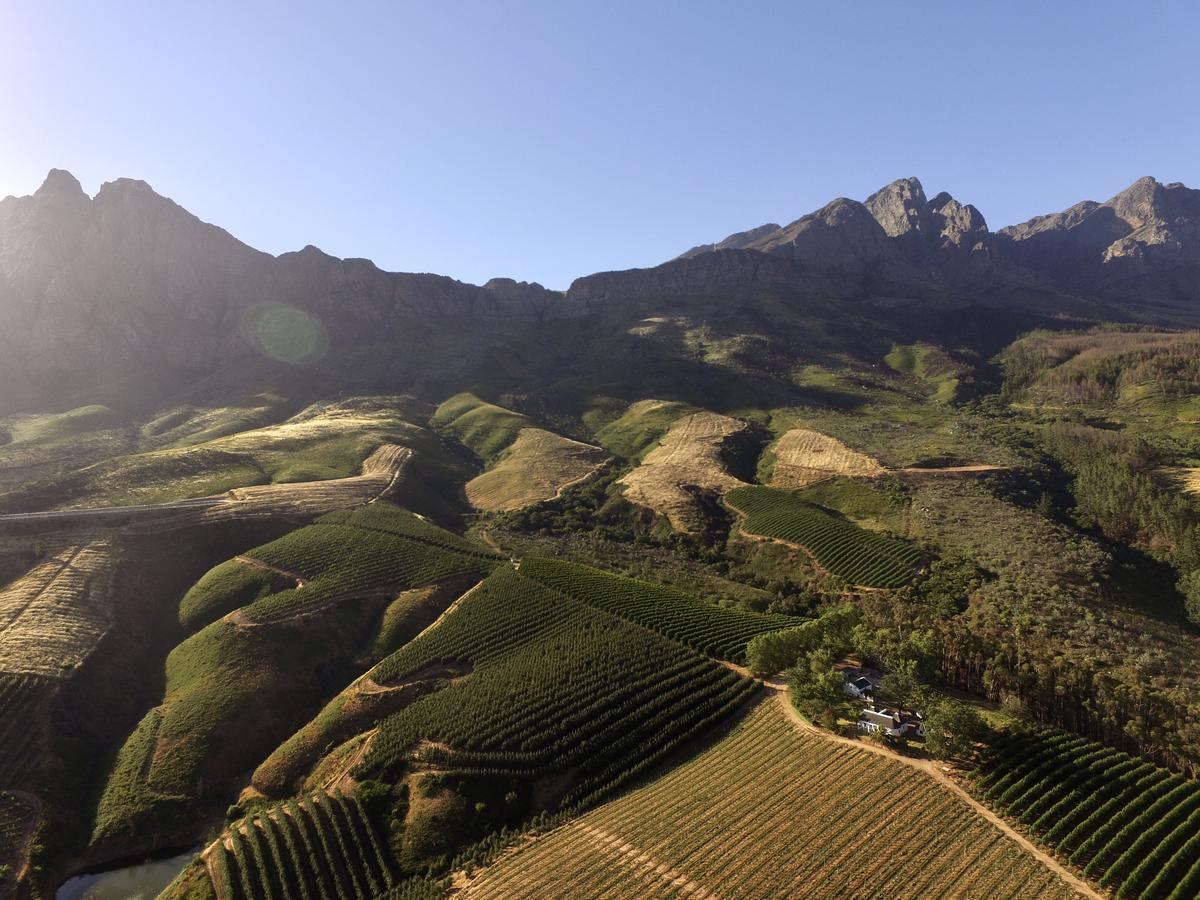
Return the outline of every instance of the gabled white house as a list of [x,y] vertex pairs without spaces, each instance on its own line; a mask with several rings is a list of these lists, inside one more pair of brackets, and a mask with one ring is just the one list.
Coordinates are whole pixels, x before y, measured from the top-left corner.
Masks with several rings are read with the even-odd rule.
[[882,732],[893,737],[905,736],[925,739],[925,725],[921,713],[914,711],[899,710],[892,708],[877,709],[872,706],[862,710],[857,722],[857,728],[861,731],[868,733]]
[[883,676],[876,670],[863,667],[848,666],[840,669],[844,679],[843,691],[846,695],[855,698],[873,700]]

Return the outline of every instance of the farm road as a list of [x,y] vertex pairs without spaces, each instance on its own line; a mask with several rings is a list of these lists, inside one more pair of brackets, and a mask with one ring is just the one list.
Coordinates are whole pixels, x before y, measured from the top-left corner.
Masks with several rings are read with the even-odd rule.
[[816,727],[803,718],[789,700],[786,683],[775,678],[764,682],[765,686],[774,692],[779,708],[797,730],[819,738],[880,755],[898,763],[910,766],[924,772],[967,804],[971,809],[991,823],[1055,873],[1068,885],[1084,896],[1100,900],[1101,895],[1085,881],[1064,866],[1050,854],[1036,845],[1015,829],[1005,820],[973,797],[960,785],[934,760],[905,757],[882,747],[837,735]]

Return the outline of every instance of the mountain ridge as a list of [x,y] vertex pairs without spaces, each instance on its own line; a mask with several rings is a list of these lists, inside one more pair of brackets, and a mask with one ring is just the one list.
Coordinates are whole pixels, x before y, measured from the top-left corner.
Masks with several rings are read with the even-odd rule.
[[[828,303],[857,303],[866,297],[900,302],[904,311],[873,306],[855,308],[870,332],[911,334],[919,322],[964,321],[986,304],[993,319],[1006,309],[1043,318],[1064,315],[1188,325],[1200,314],[1200,192],[1144,177],[1104,204],[1088,202],[993,233],[979,210],[942,192],[929,199],[916,177],[898,179],[861,201],[840,197],[782,227],[769,223],[690,250],[660,266],[581,275],[565,292],[500,277],[477,286],[437,274],[385,272],[368,259],[332,257],[314,246],[272,256],[203,221],[138,179],[116,178],[90,198],[70,172],[54,168],[34,194],[0,200],[0,375],[8,386],[7,410],[36,406],[52,396],[73,396],[94,383],[160,380],[164,372],[183,385],[248,359],[279,358],[278,344],[296,340],[364,358],[368,346],[391,347],[387,380],[438,381],[473,365],[494,365],[503,345],[531,339],[595,343],[584,325],[565,332],[552,323],[601,317],[619,334],[649,309],[686,309],[698,297],[706,315],[767,305],[775,322],[820,306],[827,320],[839,314]],[[278,333],[262,334],[264,320]]]
[[[902,283],[932,281],[967,290],[990,286],[1000,280],[1022,285],[1042,281],[1072,292],[1098,291],[1125,299],[1191,303],[1200,295],[1200,287],[1186,280],[1200,271],[1200,192],[1177,182],[1165,184],[1145,175],[1104,203],[1084,200],[1061,212],[1045,214],[992,232],[980,210],[943,192],[928,200],[921,182],[914,176],[893,181],[861,202],[841,197],[783,227],[764,225],[685,252],[687,258],[729,246],[788,256],[799,266],[840,271],[884,267],[892,280]],[[1181,279],[1175,270],[1186,269]]]

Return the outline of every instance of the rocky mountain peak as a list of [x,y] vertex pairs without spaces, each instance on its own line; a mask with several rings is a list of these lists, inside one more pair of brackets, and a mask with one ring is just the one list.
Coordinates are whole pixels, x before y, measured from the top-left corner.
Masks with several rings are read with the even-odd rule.
[[983,216],[977,208],[970,204],[963,205],[946,192],[941,192],[929,202],[930,214],[937,227],[937,236],[940,248],[955,248],[972,246],[989,236],[988,226]]
[[51,197],[87,198],[79,181],[68,171],[62,169],[52,168],[41,186],[33,196],[43,199]]
[[1104,206],[1111,208],[1120,218],[1134,228],[1140,228],[1156,219],[1163,218],[1167,210],[1163,210],[1165,189],[1155,178],[1147,176],[1139,179],[1108,201]]
[[922,185],[916,177],[910,177],[894,181],[868,197],[864,204],[890,238],[896,238],[915,232],[928,232],[930,225],[928,205]]

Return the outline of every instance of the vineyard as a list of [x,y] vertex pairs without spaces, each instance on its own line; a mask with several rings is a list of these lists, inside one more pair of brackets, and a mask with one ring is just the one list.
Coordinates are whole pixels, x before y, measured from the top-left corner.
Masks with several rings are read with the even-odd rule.
[[38,714],[53,688],[52,680],[40,676],[0,674],[0,787],[20,787],[36,766],[41,752],[36,745],[42,729]]
[[[393,506],[375,504],[352,511],[335,513],[246,554],[274,568],[298,573],[304,581],[303,587],[282,590],[253,601],[242,613],[247,621],[261,625],[310,612],[344,597],[386,593],[435,583],[451,577],[472,574],[481,577],[502,561],[499,557]],[[208,598],[209,607],[224,601]]]
[[545,897],[550,884],[556,896],[627,898],[807,897],[834,898],[861,896],[1070,897],[1072,890],[1009,838],[920,771],[864,750],[849,749],[820,737],[796,733],[772,700],[761,703],[722,740],[690,762],[502,857],[468,884],[464,894],[480,900]]
[[746,533],[799,544],[808,550],[823,568],[853,584],[869,587],[893,588],[902,586],[911,580],[920,560],[920,550],[910,543],[870,532],[805,501],[786,491],[756,486],[733,489],[725,495],[725,503],[745,516],[741,527]]
[[1020,728],[997,741],[977,783],[987,801],[1039,835],[1041,840],[1119,898],[1169,898],[1179,900],[1200,896],[1200,782],[1157,767],[1141,759],[1053,728]]
[[218,896],[224,900],[368,900],[390,889],[395,881],[388,853],[364,807],[356,797],[322,793],[279,804],[233,825],[206,853],[206,862]]
[[573,769],[572,786],[561,799],[561,807],[590,803],[616,788],[728,714],[747,698],[753,683],[645,629],[575,601],[505,568],[496,572],[435,630],[425,633],[383,662],[372,674],[381,683],[399,681],[436,663],[468,664],[473,672],[384,720],[360,771],[363,776],[388,779],[409,764],[414,746],[420,763],[460,772],[529,778]]
[[746,659],[746,644],[757,635],[796,625],[800,620],[792,616],[760,613],[708,604],[666,587],[607,573],[581,565],[545,559],[527,559],[522,562],[521,574],[563,594],[631,622],[644,626],[709,656],[743,664]]

